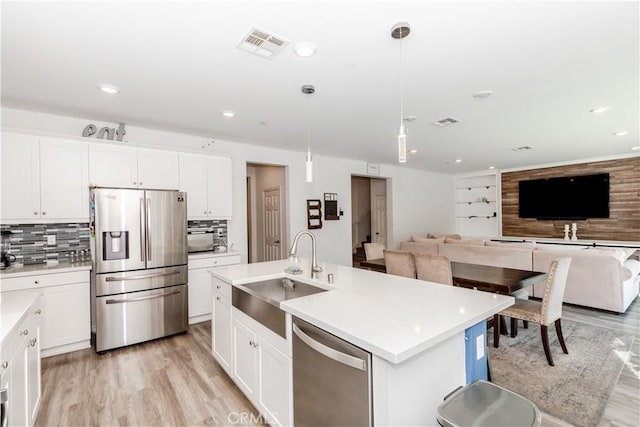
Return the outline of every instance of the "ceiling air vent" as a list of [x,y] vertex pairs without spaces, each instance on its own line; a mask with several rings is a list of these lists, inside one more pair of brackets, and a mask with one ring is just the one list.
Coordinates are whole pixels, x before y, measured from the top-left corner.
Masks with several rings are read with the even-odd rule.
[[449,117],[433,122],[431,124],[438,127],[446,127],[460,122],[460,120],[450,117]]
[[254,26],[243,38],[237,46],[241,50],[254,54],[263,58],[270,59],[283,50],[289,43],[289,41],[270,32]]
[[534,148],[530,146],[522,146],[520,147],[515,147],[510,149],[513,151],[524,151],[531,150]]

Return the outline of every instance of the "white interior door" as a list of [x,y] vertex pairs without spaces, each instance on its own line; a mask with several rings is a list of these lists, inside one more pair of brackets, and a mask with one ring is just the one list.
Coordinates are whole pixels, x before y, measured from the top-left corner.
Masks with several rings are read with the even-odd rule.
[[268,261],[279,260],[283,258],[282,253],[281,235],[282,233],[281,206],[281,191],[278,187],[278,189],[263,190],[263,201],[264,219],[263,230],[264,236],[263,240],[264,244],[264,261]]
[[372,233],[373,231],[372,241],[376,243],[380,243],[386,246],[386,195],[375,195],[374,198],[374,203],[372,219]]

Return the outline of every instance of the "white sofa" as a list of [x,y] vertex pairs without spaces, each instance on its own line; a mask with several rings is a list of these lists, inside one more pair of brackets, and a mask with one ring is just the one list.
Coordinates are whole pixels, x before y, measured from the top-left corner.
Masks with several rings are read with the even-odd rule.
[[[633,250],[622,251],[611,248],[599,248],[536,244],[531,242],[519,243],[506,243],[477,240],[430,239],[413,238],[420,241],[401,242],[400,250],[416,253],[429,253],[447,256],[451,261],[546,272],[552,260],[564,256],[570,256],[572,260],[564,296],[564,302],[594,308],[623,313],[640,293],[640,261],[628,258]],[[532,296],[539,298],[543,297],[544,283],[533,285]]]

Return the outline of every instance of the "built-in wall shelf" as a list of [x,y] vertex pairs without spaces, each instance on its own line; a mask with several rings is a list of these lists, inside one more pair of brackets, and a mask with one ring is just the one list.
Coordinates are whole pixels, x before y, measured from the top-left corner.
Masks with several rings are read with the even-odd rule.
[[458,201],[455,203],[460,204],[474,204],[478,203],[483,204],[496,203],[496,201],[492,200],[486,200],[482,201]]
[[497,203],[497,184],[496,175],[494,173],[486,175],[466,176],[457,177],[455,181],[455,212],[456,232],[461,235],[466,236],[494,236],[499,235],[498,229],[497,212],[498,208]]
[[460,187],[456,187],[457,190],[462,190],[467,189],[465,190],[471,191],[472,189],[481,188],[489,189],[492,187],[496,188],[496,185],[480,185],[478,186],[474,186]]

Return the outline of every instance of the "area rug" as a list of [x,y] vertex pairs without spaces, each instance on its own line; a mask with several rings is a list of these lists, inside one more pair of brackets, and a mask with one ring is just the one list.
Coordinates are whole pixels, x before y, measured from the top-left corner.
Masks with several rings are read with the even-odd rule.
[[536,324],[530,324],[529,329],[519,328],[517,337],[501,336],[499,349],[493,348],[493,333],[488,334],[490,338],[489,351],[492,379],[496,383],[514,391],[534,402],[540,410],[576,426],[597,426],[601,418],[610,395],[629,356],[633,337],[611,330],[581,323],[563,320],[562,328],[569,354],[564,354],[557,339],[553,324],[549,329],[550,346],[555,366],[549,366],[545,357],[540,334],[540,327]]

